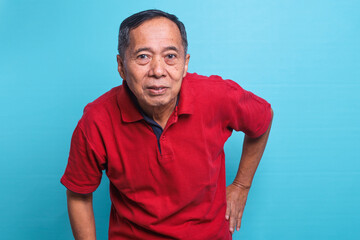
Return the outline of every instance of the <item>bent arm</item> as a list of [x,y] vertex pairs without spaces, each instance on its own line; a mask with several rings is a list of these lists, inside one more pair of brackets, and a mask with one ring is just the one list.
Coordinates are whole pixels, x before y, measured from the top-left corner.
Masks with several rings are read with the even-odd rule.
[[[250,188],[251,184],[257,168],[264,152],[266,146],[270,131],[271,127],[271,121],[267,130],[264,134],[257,138],[251,138],[245,135],[244,140],[242,154],[238,171],[233,184],[246,188]],[[271,108],[271,113],[273,117],[273,112]]]
[[[257,138],[251,138],[245,135],[242,154],[238,170],[235,179],[232,184],[228,186],[226,190],[227,206],[225,218],[231,222],[229,222],[230,228],[230,232],[233,233],[236,225],[236,230],[240,230],[241,221],[249,190],[251,186],[252,182],[254,176],[265,149],[266,145],[269,135],[271,127],[271,122],[267,130],[264,134]],[[271,113],[273,117],[273,112],[271,109]]]
[[93,211],[92,198],[92,193],[88,194],[81,194],[75,193],[67,189],[67,198],[68,212],[71,226],[72,230],[75,240],[95,240],[96,238],[95,223]]

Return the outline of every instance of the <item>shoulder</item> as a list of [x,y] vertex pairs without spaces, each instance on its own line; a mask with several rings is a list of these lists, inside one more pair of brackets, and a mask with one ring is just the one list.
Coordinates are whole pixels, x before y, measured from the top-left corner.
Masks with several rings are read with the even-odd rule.
[[240,87],[239,84],[232,80],[228,79],[224,79],[220,76],[216,75],[204,76],[206,75],[200,75],[196,73],[187,73],[186,77],[183,79],[189,84],[203,86],[209,88],[213,88],[222,87],[227,89],[230,88],[237,89]]
[[215,84],[213,83],[218,83],[224,81],[223,78],[217,75],[213,75],[209,76],[202,75],[195,73],[187,73],[184,79],[189,82],[191,83],[204,84],[208,83],[210,80],[210,83]]
[[244,90],[239,84],[232,80],[227,79],[223,79],[221,76],[215,75],[208,76],[200,75],[196,73],[188,73],[184,79],[184,83],[188,86],[187,87],[192,89],[196,96],[202,96],[207,97],[211,96],[211,98],[225,98],[230,96],[228,95],[237,95],[237,96],[241,95]]
[[83,123],[80,125],[96,122],[103,122],[108,120],[106,119],[110,119],[111,115],[117,114],[119,111],[118,109],[117,98],[120,93],[123,86],[121,85],[116,87],[115,87],[110,90],[99,97],[85,106],[83,113],[83,115],[79,123]]

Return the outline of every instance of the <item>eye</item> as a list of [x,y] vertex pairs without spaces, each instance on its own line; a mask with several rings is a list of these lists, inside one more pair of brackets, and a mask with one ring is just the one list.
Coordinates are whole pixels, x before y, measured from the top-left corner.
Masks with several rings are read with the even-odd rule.
[[167,57],[168,59],[172,59],[176,58],[176,55],[174,54],[168,54]]
[[175,54],[167,54],[165,58],[165,62],[170,65],[175,65],[177,62],[177,55]]
[[141,54],[136,57],[139,59],[144,59],[148,57],[146,54]]
[[143,65],[147,64],[150,60],[150,56],[147,54],[140,54],[136,56],[136,62],[141,65]]

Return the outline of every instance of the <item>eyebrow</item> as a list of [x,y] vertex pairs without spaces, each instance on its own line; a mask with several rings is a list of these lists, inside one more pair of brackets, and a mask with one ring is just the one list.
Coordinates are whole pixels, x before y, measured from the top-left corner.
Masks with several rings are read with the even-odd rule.
[[138,54],[139,52],[146,51],[151,51],[151,49],[147,47],[143,47],[145,48],[140,48],[135,51],[134,54]]
[[[135,55],[143,51],[147,51],[152,52],[151,48],[145,47],[137,49],[134,53]],[[169,46],[167,47],[162,51],[174,50],[173,51],[179,52],[178,48],[177,48],[174,46]]]
[[176,51],[177,53],[179,51],[178,48],[177,48],[174,46],[169,46],[165,48],[165,51],[172,50]]

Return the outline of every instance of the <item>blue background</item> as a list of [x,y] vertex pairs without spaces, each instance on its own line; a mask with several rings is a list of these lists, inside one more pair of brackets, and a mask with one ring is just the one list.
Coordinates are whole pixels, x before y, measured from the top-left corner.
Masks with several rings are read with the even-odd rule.
[[[216,74],[236,81],[244,87],[266,99],[272,104],[275,114],[270,140],[254,180],[245,211],[241,230],[234,235],[235,239],[360,239],[360,156],[359,152],[360,116],[360,2],[347,0],[261,1],[248,0],[216,1],[161,1],[62,1],[0,0],[0,153],[1,163],[0,186],[0,239],[71,239],[72,235],[67,215],[65,189],[59,182],[66,166],[72,132],[86,104],[111,88],[121,83],[116,67],[117,34],[119,25],[124,18],[135,12],[151,8],[158,8],[175,14],[187,25],[190,59],[189,71],[205,75]],[[98,239],[106,239],[110,206],[107,180],[104,174],[102,185],[93,195]],[[235,176],[241,151],[243,133],[234,133],[226,145],[227,167],[227,180],[229,184]]]

